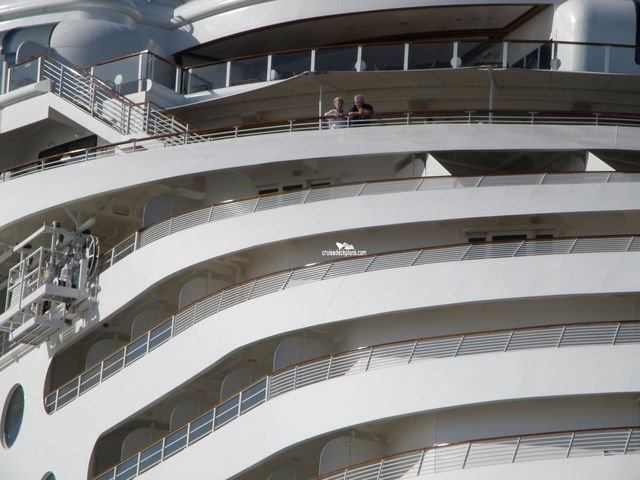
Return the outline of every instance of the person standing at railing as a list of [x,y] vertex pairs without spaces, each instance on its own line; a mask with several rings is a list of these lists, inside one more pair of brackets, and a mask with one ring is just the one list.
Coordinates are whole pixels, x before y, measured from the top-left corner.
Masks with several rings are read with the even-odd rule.
[[348,112],[349,123],[353,124],[366,123],[370,122],[372,117],[371,116],[375,113],[372,105],[365,103],[365,99],[363,95],[359,94],[354,96],[354,104]]
[[329,129],[344,128],[346,125],[346,115],[343,109],[344,105],[344,99],[341,97],[336,97],[334,100],[334,108],[325,113],[323,117],[329,118]]

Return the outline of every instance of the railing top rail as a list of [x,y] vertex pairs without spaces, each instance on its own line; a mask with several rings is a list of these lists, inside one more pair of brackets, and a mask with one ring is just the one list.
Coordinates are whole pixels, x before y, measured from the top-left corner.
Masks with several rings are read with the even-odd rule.
[[351,470],[363,466],[371,464],[375,464],[381,461],[424,451],[446,447],[476,443],[487,442],[511,439],[548,436],[574,433],[576,434],[590,432],[595,432],[620,431],[631,430],[640,428],[640,425],[631,425],[620,427],[608,427],[594,429],[592,428],[582,429],[551,431],[536,433],[502,436],[483,438],[477,438],[455,442],[424,447],[409,450],[390,455],[378,456],[373,459],[367,460],[350,465],[345,468],[340,468],[317,476],[311,477],[314,480],[320,480],[347,470]]
[[[449,335],[438,337],[426,337],[364,347],[350,350],[316,358],[290,365],[282,369],[276,370],[262,376],[233,394],[220,400],[210,409],[203,413],[199,413],[165,434],[163,438],[168,438],[201,416],[213,411],[244,392],[248,391],[253,387],[269,378],[273,378],[280,373],[289,370],[294,370],[306,364],[321,362],[328,358],[340,356],[361,350],[372,350],[379,347],[398,344],[408,344],[425,340],[434,340],[465,336],[472,336],[495,333],[497,331],[486,331],[466,334]],[[350,469],[359,465],[374,463],[383,459],[392,458],[409,454],[413,452],[418,452],[428,449],[477,442],[487,442],[511,438],[523,438],[566,433],[562,431],[552,431],[550,432],[482,438],[436,445],[429,447],[415,449],[387,456],[379,457],[373,460],[369,460],[347,467]],[[574,323],[501,330],[496,330],[507,332],[544,330],[561,327],[610,325],[632,323],[638,323],[638,321],[624,321],[616,322]],[[615,428],[583,429],[570,431],[569,433],[609,431],[626,429],[638,427],[613,427]],[[136,457],[138,453],[161,440],[154,440],[136,453],[118,463],[120,465]],[[115,467],[112,466],[95,476],[98,477]],[[322,478],[335,472],[329,472],[317,478]],[[345,469],[338,469],[336,473]]]
[[[484,330],[465,333],[460,333],[437,336],[432,336],[420,337],[412,339],[388,342],[373,345],[354,349],[343,350],[296,363],[295,366],[302,366],[323,360],[361,350],[406,344],[408,342],[420,342],[434,340],[441,340],[463,336],[477,336],[501,333],[540,330],[548,330],[563,327],[627,324],[637,323],[639,320],[619,320],[621,321],[593,322],[578,322],[554,324],[530,327],[509,328]],[[65,383],[51,390],[44,394],[45,398],[53,393],[73,384],[80,377],[98,366],[107,359],[124,350],[129,346],[146,336],[150,331],[172,317],[168,317],[161,320],[158,324],[102,358]],[[290,369],[295,365],[290,365],[260,376],[245,388],[249,388],[258,383],[267,377],[276,375]],[[234,393],[218,403],[222,403],[236,395]]]
[[[407,117],[457,115],[461,117],[472,115],[491,115],[495,117],[504,117],[513,116],[512,121],[519,115],[525,120],[525,116],[549,117],[560,118],[564,116],[570,119],[585,118],[599,118],[610,117],[620,119],[636,120],[640,122],[640,113],[616,112],[549,111],[504,110],[442,110],[399,112],[389,112],[372,114],[373,119],[398,119]],[[1,171],[2,174],[16,171],[40,164],[62,159],[71,155],[81,155],[108,150],[120,146],[129,145],[133,146],[142,142],[175,138],[179,139],[184,136],[184,132],[168,133],[132,139],[115,143],[75,150],[38,159],[16,165]],[[190,129],[188,134],[203,135],[225,132],[233,133],[237,129],[244,131],[264,127],[289,127],[292,123],[296,125],[305,122],[327,121],[325,117],[310,116],[293,119],[272,120],[265,122],[257,122],[238,124],[202,129]],[[122,97],[133,106],[138,106],[125,97]],[[187,123],[184,120],[174,117],[183,123]],[[174,115],[170,112],[164,112],[170,115]],[[115,94],[113,90],[109,90]]]
[[[526,172],[516,173],[499,173],[488,175],[469,174],[457,175],[449,177],[436,176],[414,177],[408,177],[389,179],[379,179],[355,181],[336,184],[318,185],[297,188],[281,192],[275,192],[247,195],[203,206],[195,207],[184,211],[176,215],[169,215],[162,217],[153,223],[139,228],[133,233],[126,236],[116,243],[115,246],[119,245],[136,234],[143,232],[166,221],[177,218],[207,208],[212,208],[224,206],[231,204],[257,199],[281,196],[298,192],[316,190],[346,187],[364,184],[374,184],[409,181],[429,180],[446,178],[455,179],[494,177],[515,177],[525,175],[547,175],[543,172]],[[557,176],[583,174],[595,175],[613,173],[625,174],[640,173],[633,171],[618,171],[614,172],[604,171],[568,171],[566,172],[555,172],[550,175]],[[112,249],[104,254],[107,255]]]

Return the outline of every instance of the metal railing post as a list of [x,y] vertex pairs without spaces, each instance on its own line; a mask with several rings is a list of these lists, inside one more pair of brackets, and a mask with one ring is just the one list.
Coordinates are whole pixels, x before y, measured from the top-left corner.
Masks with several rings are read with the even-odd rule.
[[513,454],[511,463],[515,463],[515,462],[519,448],[521,439],[521,437],[518,437],[518,438],[515,449]]
[[411,363],[412,360],[416,349],[418,344],[418,340],[416,340],[413,346],[408,359],[407,364]]
[[503,41],[502,63],[502,67],[504,68],[508,68],[508,48],[509,42],[505,41],[504,43]]
[[404,46],[403,68],[404,71],[408,71],[409,67],[409,63],[410,45],[409,43],[405,43]]
[[464,469],[466,465],[469,455],[472,444],[473,443],[469,442],[467,450],[462,464],[461,469]]
[[629,431],[627,439],[623,452],[623,454],[626,454],[628,450],[633,431],[633,428],[630,428]]
[[574,431],[571,435],[571,437],[567,451],[566,458],[569,458],[571,451],[573,443],[575,437],[575,433]]
[[369,355],[367,361],[367,363],[365,367],[365,371],[368,371],[369,369],[371,360],[373,355],[374,347],[370,347],[370,350]]
[[38,82],[42,80],[42,65],[43,57],[38,57],[37,62],[37,68],[36,81],[38,81]]

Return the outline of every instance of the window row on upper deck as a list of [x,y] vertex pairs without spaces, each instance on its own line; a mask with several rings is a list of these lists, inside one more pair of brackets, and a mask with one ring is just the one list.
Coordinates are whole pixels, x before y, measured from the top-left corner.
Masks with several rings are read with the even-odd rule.
[[[636,47],[628,45],[539,41],[501,41],[464,40],[443,42],[379,43],[339,46],[277,52],[262,55],[236,58],[195,66],[181,67],[150,52],[142,52],[91,66],[91,73],[120,93],[125,95],[145,91],[151,81],[182,94],[190,94],[208,90],[287,79],[308,72],[322,73],[337,72],[394,71],[483,67],[581,71],[603,73],[629,73],[634,71]],[[8,68],[5,93],[36,82],[38,75],[38,62],[31,61]]]

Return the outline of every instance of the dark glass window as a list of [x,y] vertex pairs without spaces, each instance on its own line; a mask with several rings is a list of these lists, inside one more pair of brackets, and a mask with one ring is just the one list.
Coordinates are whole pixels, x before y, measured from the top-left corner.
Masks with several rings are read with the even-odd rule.
[[14,388],[5,406],[4,417],[2,420],[2,429],[3,441],[6,447],[8,448],[12,446],[17,438],[21,426],[24,410],[24,392],[22,387],[19,385]]

